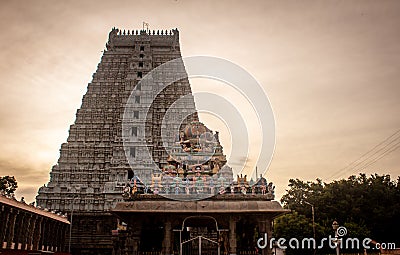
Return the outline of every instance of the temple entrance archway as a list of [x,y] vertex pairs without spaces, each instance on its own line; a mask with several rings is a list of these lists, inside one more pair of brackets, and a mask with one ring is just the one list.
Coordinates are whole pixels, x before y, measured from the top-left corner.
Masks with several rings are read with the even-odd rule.
[[183,220],[181,228],[175,231],[179,231],[179,247],[181,255],[195,255],[199,254],[216,255],[220,255],[221,251],[221,246],[223,246],[223,240],[224,232],[229,231],[226,229],[219,229],[217,220],[213,217],[209,216],[189,216]]
[[181,255],[185,254],[186,255],[200,255],[204,254],[211,255],[220,255],[220,246],[218,242],[205,237],[204,237],[200,235],[198,236],[185,241],[181,242],[180,253]]

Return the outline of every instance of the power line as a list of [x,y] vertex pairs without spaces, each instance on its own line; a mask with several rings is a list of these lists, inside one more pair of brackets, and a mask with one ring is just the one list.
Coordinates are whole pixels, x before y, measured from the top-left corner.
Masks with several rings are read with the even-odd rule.
[[365,163],[359,167],[358,168],[356,167],[355,166],[348,170],[351,171],[357,169],[356,171],[363,169],[367,168],[366,167],[371,165],[378,161],[380,159],[386,156],[390,153],[394,151],[400,146],[397,145],[400,145],[400,141],[398,141],[398,142],[391,146],[385,150],[379,155],[376,157],[375,157],[370,161]]
[[369,166],[372,165],[378,161],[391,153],[399,148],[400,148],[400,144],[400,142],[399,142],[394,145],[399,145],[399,146],[394,146],[385,151],[387,153],[382,154],[381,156],[377,158],[373,161],[366,165],[362,166],[361,170],[362,169],[364,169]]
[[[386,148],[391,144],[400,138],[400,136],[395,137],[394,139],[384,146],[370,155],[368,157],[367,155],[374,151],[374,150],[378,148],[383,144],[384,144],[399,133],[400,133],[400,129],[388,137],[358,158],[346,166],[340,169],[334,173],[329,177],[329,179],[338,175],[346,171],[354,169],[359,165],[364,162],[368,160],[382,150]],[[382,158],[388,154],[384,155],[383,155],[387,150],[380,155],[378,160]],[[363,157],[367,156],[364,160],[360,161]],[[393,150],[393,151],[397,149],[397,148]],[[393,148],[394,146],[390,147]],[[375,163],[376,161],[372,162]],[[359,162],[356,164],[354,163]],[[399,143],[395,144],[396,145]],[[392,152],[391,150],[390,153]],[[367,163],[368,164],[371,162]]]
[[[400,138],[400,137],[397,137],[389,143],[385,145],[381,148],[354,165],[351,164],[353,164],[363,158],[361,157],[344,168],[343,168],[335,173],[328,178],[331,178],[337,176],[347,171],[348,172],[352,171],[358,167],[360,165],[364,165],[366,164],[362,164],[366,162],[367,165],[372,162],[368,160],[371,160],[371,158],[373,162],[376,158],[383,158],[379,156],[381,156],[384,155],[387,151],[395,147],[398,143],[395,144],[391,146],[390,145],[394,142]],[[373,157],[376,155],[381,151],[383,150],[385,149],[387,149],[378,155],[378,157]],[[370,150],[367,154],[363,154],[365,155],[369,154],[372,150]],[[386,148],[389,147],[388,149]]]
[[[400,143],[398,143],[391,145],[392,143],[397,141],[400,137],[397,137],[389,143],[384,146],[363,160],[359,162],[355,165],[345,170],[350,171],[354,169],[358,166],[366,161],[370,160],[373,157],[381,151],[387,148],[387,147],[391,147],[389,149],[396,147],[395,146]],[[389,150],[386,150],[381,154],[381,155],[385,153],[385,152]]]
[[[370,159],[378,153],[383,150],[389,146],[399,138],[400,138],[400,137],[396,137],[396,138],[392,140],[392,141],[385,145],[381,148],[370,155],[366,157],[365,156],[371,153],[372,152],[377,148],[388,140],[390,139],[388,138],[380,143],[370,150],[362,155],[362,156],[349,164],[346,167],[342,168],[331,175],[329,178],[331,178],[346,171],[352,170],[361,164]],[[365,157],[362,161],[361,159],[364,157]]]

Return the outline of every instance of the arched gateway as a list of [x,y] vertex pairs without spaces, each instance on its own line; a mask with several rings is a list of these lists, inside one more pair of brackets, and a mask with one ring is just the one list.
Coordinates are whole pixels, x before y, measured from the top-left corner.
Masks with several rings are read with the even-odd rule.
[[187,216],[183,221],[181,229],[175,229],[173,230],[179,233],[180,254],[206,254],[221,255],[221,245],[224,252],[226,247],[224,235],[224,231],[227,231],[227,229],[219,229],[217,221],[214,217],[208,216]]

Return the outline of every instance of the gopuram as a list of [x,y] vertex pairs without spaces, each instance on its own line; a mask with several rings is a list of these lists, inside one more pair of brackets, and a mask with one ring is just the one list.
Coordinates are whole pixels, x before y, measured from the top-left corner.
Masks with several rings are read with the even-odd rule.
[[50,210],[68,213],[72,228],[71,234],[67,239],[72,254],[111,254],[115,255],[134,254],[272,254],[270,248],[261,249],[257,248],[257,240],[265,234],[272,236],[272,219],[286,212],[274,198],[274,186],[261,176],[254,181],[243,174],[234,178],[232,169],[226,164],[227,160],[219,140],[219,134],[209,129],[199,121],[194,100],[181,56],[178,30],[164,31],[126,31],[113,28],[110,33],[102,58],[82,100],[82,104],[76,115],[75,123],[71,125],[67,142],[62,144],[58,162],[51,170],[49,183],[38,190],[37,205]]

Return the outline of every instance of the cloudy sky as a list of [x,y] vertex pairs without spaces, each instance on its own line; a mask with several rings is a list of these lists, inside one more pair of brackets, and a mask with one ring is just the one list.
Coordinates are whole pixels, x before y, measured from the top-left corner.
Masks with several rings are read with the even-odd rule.
[[[253,75],[262,86],[270,100],[276,118],[276,151],[266,175],[277,187],[278,198],[282,195],[290,178],[301,178],[307,180],[318,178],[329,181],[361,172],[400,175],[400,133],[396,133],[400,128],[400,42],[400,1],[191,1],[187,0],[141,1],[50,1],[1,1],[0,6],[0,176],[14,175],[19,183],[18,196],[24,196],[28,202],[33,200],[39,186],[48,182],[51,166],[57,162],[60,145],[67,139],[69,126],[74,122],[75,114],[101,56],[111,28],[140,29],[143,21],[148,22],[151,29],[179,28],[182,56],[204,55],[220,57],[236,63]],[[250,130],[250,147],[257,149],[258,132]],[[207,89],[207,83],[193,81],[193,91]],[[217,124],[209,123],[213,118],[203,115],[203,121],[212,128]],[[223,142],[229,153],[229,136],[224,135]]]

